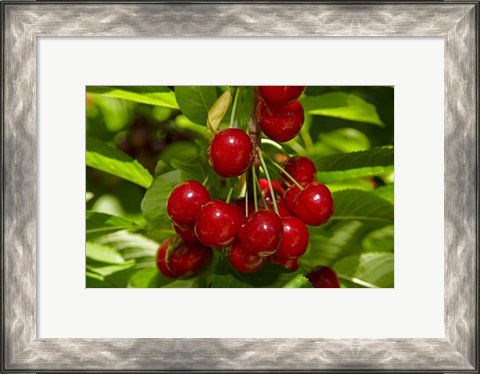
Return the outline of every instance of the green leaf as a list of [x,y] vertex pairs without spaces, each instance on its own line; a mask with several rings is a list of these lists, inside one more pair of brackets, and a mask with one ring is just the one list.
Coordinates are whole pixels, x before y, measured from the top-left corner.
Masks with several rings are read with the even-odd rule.
[[335,206],[335,210],[331,220],[357,220],[362,221],[370,225],[379,226],[379,227],[392,224],[394,223],[394,208],[392,204],[370,192],[358,190],[344,190],[333,193],[333,197]]
[[232,92],[231,88],[226,91],[218,98],[210,109],[209,108],[208,115],[207,126],[212,133],[216,132],[219,126],[228,110],[233,98]]
[[119,99],[123,99],[140,103],[153,105],[176,109],[179,108],[175,97],[175,93],[167,87],[157,86],[87,86],[87,92],[93,94],[101,95],[107,97],[111,97]]
[[305,96],[300,99],[302,105],[306,113],[314,115],[320,115],[339,118],[354,121],[374,124],[375,125],[384,126],[384,125],[377,113],[375,106],[365,101],[358,96],[342,92],[334,92],[316,96]]
[[389,252],[394,250],[394,225],[390,225],[382,228],[378,230],[373,231],[367,234],[364,238],[362,242],[362,246],[365,252]]
[[102,245],[97,243],[87,242],[86,245],[86,251],[87,263],[89,259],[93,259],[92,260],[108,264],[124,264],[125,260],[119,252],[115,249],[106,245]]
[[168,219],[166,211],[166,205],[170,192],[176,185],[182,181],[180,170],[174,170],[160,175],[154,179],[150,187],[147,191],[141,204],[141,209],[146,220],[152,223]]
[[284,288],[313,288],[312,284],[309,281],[306,277],[301,274],[297,274],[294,278],[287,282],[283,287]]
[[183,114],[191,121],[200,125],[207,125],[208,112],[217,99],[216,92],[216,88],[213,86],[176,86],[175,89],[176,98],[179,106]]
[[348,255],[361,253],[362,249],[361,244],[363,238],[369,230],[369,227],[359,221],[354,221],[337,222],[334,224],[329,224],[329,231],[323,232],[318,228],[310,228],[310,244],[307,251],[301,260],[301,268],[306,274],[320,265],[330,265],[341,257]]
[[364,253],[364,254],[348,256],[340,260],[333,265],[333,268],[337,273],[340,278],[352,279],[355,283],[355,280],[361,280],[357,283],[365,282],[376,287],[389,288],[394,288],[394,257],[393,253],[383,252],[381,253]]
[[[325,183],[326,185],[332,193],[343,190],[351,189],[355,189],[367,191],[371,191],[374,190],[374,186],[368,180],[361,178],[355,179],[349,179],[341,180],[330,182]],[[319,181],[322,182],[322,180]]]
[[[134,260],[130,260],[120,264],[101,266],[100,267],[96,266],[87,264],[86,268],[87,272],[94,273],[103,277],[106,282],[105,287],[126,287],[129,278],[134,271],[135,262]],[[111,286],[108,285],[111,284]]]
[[317,170],[317,179],[323,183],[327,183],[332,182],[362,177],[379,175],[388,172],[393,171],[394,155],[394,151],[393,147],[380,147],[366,151],[336,154],[323,157],[316,162]]
[[[240,273],[232,267],[229,261],[221,261],[216,267],[212,279],[212,288],[248,288],[252,287],[257,288],[261,287],[270,288],[280,288],[284,286],[295,278],[298,274],[290,272],[290,271],[279,265],[271,263],[266,263],[260,271],[255,273]],[[296,280],[293,284],[297,284]]]
[[86,271],[86,287],[89,288],[110,288],[114,287],[114,285],[106,281],[104,277],[98,274],[92,272]]
[[140,163],[117,149],[106,144],[98,139],[87,137],[86,148],[86,165],[105,172],[137,184],[143,187],[148,188],[152,182],[152,176]]
[[152,267],[148,268],[142,269],[134,273],[130,278],[128,284],[128,288],[157,288],[162,287],[169,283],[171,283],[174,279],[170,279],[163,276],[156,267]]
[[136,230],[142,228],[136,224],[136,223],[125,218],[97,212],[93,211],[86,211],[86,235],[87,241],[89,241],[99,237],[116,231],[125,229],[130,230]]
[[394,204],[394,185],[386,185],[388,186],[383,186],[378,188],[374,190],[374,193],[379,197],[385,200],[391,202],[389,203]]
[[204,164],[201,157],[196,157],[196,158],[188,161],[172,160],[171,165],[176,169],[180,171],[182,180],[195,180],[201,183],[203,182],[209,172],[207,168],[211,168]]

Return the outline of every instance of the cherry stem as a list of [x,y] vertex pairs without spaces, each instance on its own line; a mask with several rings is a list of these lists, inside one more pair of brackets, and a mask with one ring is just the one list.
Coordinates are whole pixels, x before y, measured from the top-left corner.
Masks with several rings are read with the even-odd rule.
[[231,187],[227,196],[226,201],[228,203],[229,203],[233,192],[233,187]]
[[256,176],[256,171],[254,167],[252,167],[252,172],[253,186],[254,204],[255,210],[257,213],[258,209],[257,192],[256,187],[257,187],[255,182]]
[[257,175],[255,173],[254,178],[254,183],[258,186],[260,193],[265,209],[267,208],[267,203],[263,194],[263,192],[260,185]]
[[238,127],[234,120],[236,112],[239,96],[240,91],[240,87],[239,86],[236,90],[235,96],[232,109],[230,120],[230,128],[236,128]]
[[248,217],[249,210],[248,203],[248,188],[246,188],[245,191],[245,217]]
[[[286,176],[290,179],[291,183],[292,182],[302,191],[304,188],[287,172],[285,170],[282,166],[277,163],[270,158],[267,159],[272,163],[272,165],[276,167],[279,170]],[[285,179],[284,177],[283,179]]]
[[277,206],[275,194],[271,181],[270,176],[263,157],[261,151],[259,154],[259,158],[265,173],[269,186],[272,197],[273,207],[274,205],[274,210],[277,215],[279,215],[278,207]]
[[202,183],[203,187],[204,185],[205,187],[208,182],[210,175],[211,174],[207,175]]

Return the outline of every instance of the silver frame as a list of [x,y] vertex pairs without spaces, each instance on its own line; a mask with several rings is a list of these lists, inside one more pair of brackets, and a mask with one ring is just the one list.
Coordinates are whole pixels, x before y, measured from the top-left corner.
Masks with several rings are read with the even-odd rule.
[[[348,3],[295,2],[281,3],[191,3],[177,4],[164,2],[146,3],[43,3],[6,1],[2,3],[3,37],[3,166],[2,307],[3,371],[63,371],[232,370],[276,370],[451,371],[478,372],[478,328],[477,319],[478,292],[477,220],[478,198],[477,174],[478,76],[478,2]],[[36,38],[43,35],[54,36],[397,36],[442,36],[445,44],[445,339],[126,339],[36,339]]]

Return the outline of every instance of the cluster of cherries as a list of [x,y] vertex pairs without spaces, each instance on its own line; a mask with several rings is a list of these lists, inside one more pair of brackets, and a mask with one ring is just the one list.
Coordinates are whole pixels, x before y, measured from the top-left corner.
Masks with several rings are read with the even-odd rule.
[[[277,263],[292,271],[297,271],[301,256],[306,252],[309,242],[309,233],[306,225],[317,226],[327,222],[333,213],[334,205],[332,195],[326,186],[315,181],[316,169],[312,161],[306,157],[296,156],[288,159],[282,167],[272,162],[281,170],[278,182],[267,179],[257,179],[254,171],[253,183],[259,186],[260,200],[243,198],[230,202],[212,198],[208,190],[200,182],[189,180],[178,184],[171,192],[167,202],[167,212],[178,237],[164,241],[157,252],[157,266],[162,274],[172,278],[189,276],[207,266],[212,256],[212,248],[228,250],[228,257],[233,267],[240,272],[255,272],[260,270],[266,261]],[[258,101],[256,113],[259,125],[265,134],[276,141],[287,141],[289,137],[298,133],[303,123],[303,109],[297,100],[305,87],[258,87],[257,91],[261,97]],[[209,161],[214,171],[222,177],[236,177],[245,173],[252,163],[253,145],[249,135],[241,129],[229,128],[216,133],[210,143],[208,150]],[[315,274],[324,274],[327,268],[323,267],[315,269],[308,277],[315,287],[325,287],[325,283],[315,281]]]

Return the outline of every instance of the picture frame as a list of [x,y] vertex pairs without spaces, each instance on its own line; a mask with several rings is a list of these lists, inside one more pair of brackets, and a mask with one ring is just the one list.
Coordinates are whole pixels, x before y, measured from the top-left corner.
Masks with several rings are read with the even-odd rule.
[[[2,83],[2,261],[2,372],[71,371],[136,371],[213,370],[354,371],[396,371],[478,372],[478,227],[477,223],[478,205],[477,165],[478,155],[478,35],[479,1],[424,2],[408,3],[399,1],[386,3],[302,2],[265,3],[165,2],[39,2],[5,1],[1,3],[2,19]],[[57,36],[390,36],[439,36],[444,38],[445,48],[445,246],[444,259],[445,281],[445,339],[36,339],[36,195],[36,41],[42,35]]]

